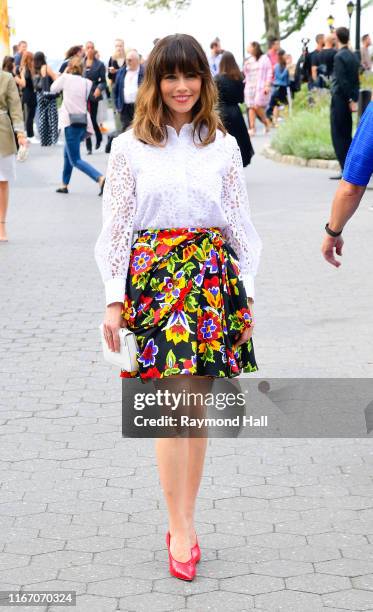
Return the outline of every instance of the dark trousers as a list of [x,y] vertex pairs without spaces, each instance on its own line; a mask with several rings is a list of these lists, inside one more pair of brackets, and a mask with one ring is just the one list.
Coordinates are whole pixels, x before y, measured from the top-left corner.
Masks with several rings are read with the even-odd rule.
[[342,171],[344,167],[345,161],[352,139],[352,114],[350,110],[348,101],[339,95],[333,95],[331,101],[330,119],[331,123],[331,135],[334,149]]
[[35,116],[36,108],[36,104],[33,102],[24,102],[23,107],[24,111],[25,125],[27,137],[31,138],[34,137],[34,133],[33,124]]
[[122,126],[122,130],[123,132],[129,127],[133,120],[134,115],[134,111],[135,105],[133,104],[124,104],[122,109],[120,113],[120,115]]
[[281,104],[288,104],[287,93],[287,86],[275,86],[271,96],[269,105],[266,112],[266,116],[270,119],[272,118],[274,107]]
[[[95,133],[97,146],[101,143],[102,139],[102,135],[100,129],[98,125],[97,120],[98,107],[99,101],[95,100],[89,100],[89,111]],[[86,140],[87,151],[92,151],[92,141],[89,136]]]

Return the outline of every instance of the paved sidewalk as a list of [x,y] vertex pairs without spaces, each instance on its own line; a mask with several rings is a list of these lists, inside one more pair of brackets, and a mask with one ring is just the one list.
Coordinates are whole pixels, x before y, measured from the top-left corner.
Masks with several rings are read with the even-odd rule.
[[[97,329],[104,311],[103,287],[92,255],[101,222],[101,203],[95,183],[76,172],[68,196],[56,194],[62,160],[61,147],[45,151],[34,145],[27,163],[18,166],[19,180],[12,191],[8,224],[10,243],[0,245],[2,324],[0,336],[0,589],[77,590],[77,601],[76,612],[213,610],[307,612],[353,610],[373,611],[373,451],[371,439],[339,439],[210,440],[198,505],[197,526],[203,556],[194,581],[190,584],[169,577],[165,539],[167,515],[158,480],[153,440],[121,439],[120,404],[121,381],[116,370],[102,362]],[[347,231],[343,266],[337,271],[326,264],[320,256],[320,243],[336,183],[328,180],[328,171],[278,165],[257,154],[247,172],[253,218],[265,245],[257,285],[255,339],[260,376],[371,377],[373,373],[372,336],[373,288],[371,278],[372,258],[373,192],[369,192]],[[104,171],[107,159],[104,153],[94,153],[88,160]],[[56,612],[62,608],[35,606],[23,610]],[[253,144],[259,149],[266,139],[258,137]]]

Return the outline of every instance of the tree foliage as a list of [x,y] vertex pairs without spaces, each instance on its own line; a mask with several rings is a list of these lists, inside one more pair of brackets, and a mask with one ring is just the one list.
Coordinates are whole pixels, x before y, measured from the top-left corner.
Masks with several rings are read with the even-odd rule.
[[179,10],[187,8],[191,4],[191,0],[142,0],[144,1],[136,0],[106,0],[110,3],[119,6],[137,6],[141,4],[151,12],[155,12],[159,9],[165,9],[169,10],[173,9]]
[[263,0],[264,7],[266,34],[267,37],[274,37],[284,39],[294,32],[300,30],[304,24],[307,18],[317,4],[319,0],[286,0],[285,5],[280,12],[278,8],[278,0]]
[[[266,33],[266,37],[273,37],[285,39],[294,32],[298,31],[302,28],[311,12],[318,5],[319,0],[284,0],[284,6],[280,11],[278,7],[279,0],[263,0]],[[159,9],[174,10],[180,10],[188,8],[193,0],[106,0],[110,3],[119,6],[137,6],[142,5],[151,12],[155,12]],[[373,0],[365,0],[362,5],[362,9],[373,4]]]
[[[285,39],[294,32],[300,30],[303,26],[307,18],[315,7],[319,0],[303,0],[303,2],[298,2],[298,0],[287,0],[286,5],[279,15],[280,29],[281,30],[280,35],[281,39]],[[281,27],[282,24],[286,24],[283,31]]]

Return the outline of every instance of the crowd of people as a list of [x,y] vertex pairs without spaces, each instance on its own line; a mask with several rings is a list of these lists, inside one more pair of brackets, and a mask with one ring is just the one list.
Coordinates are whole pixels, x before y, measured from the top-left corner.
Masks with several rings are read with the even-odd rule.
[[[45,52],[30,53],[26,40],[22,40],[14,48],[14,57],[4,57],[3,69],[13,75],[21,96],[27,137],[32,142],[39,142],[34,133],[35,119],[41,146],[47,146],[58,142],[56,94],[51,91],[51,85],[60,75],[67,71],[71,60],[77,56],[82,61],[82,76],[91,81],[91,89],[88,100],[88,108],[96,140],[95,147],[99,149],[102,142],[102,126],[105,115],[106,99],[111,97],[117,132],[126,131],[133,119],[137,91],[144,78],[145,58],[135,49],[126,50],[123,39],[115,39],[113,53],[105,66],[93,42],[89,41],[84,45],[76,45],[69,48],[57,73],[47,63]],[[303,83],[308,82],[308,88],[331,88],[335,56],[338,51],[338,42],[337,30],[326,35],[317,33],[315,49],[309,52],[306,39],[302,54],[295,65],[291,55],[281,48],[279,39],[269,37],[267,53],[258,41],[251,41],[247,47],[247,55],[241,69],[232,55],[221,67],[221,61],[228,52],[223,50],[218,36],[210,43],[209,63],[212,75],[219,84],[222,76],[236,82],[232,87],[232,99],[225,86],[221,111],[225,106],[244,102],[247,108],[249,136],[255,135],[257,118],[264,124],[265,132],[278,124],[279,109],[287,105]],[[371,39],[369,33],[362,36],[361,64],[363,71],[370,72],[372,68]],[[92,153],[91,136],[87,136],[86,143],[88,155]],[[245,145],[249,148],[243,152],[246,160],[252,145]],[[233,109],[227,109],[227,116],[231,115]],[[241,133],[240,140],[247,143]],[[242,83],[243,87],[237,85],[237,81]],[[243,94],[236,95],[243,88]],[[105,151],[110,152],[110,144]],[[153,44],[157,43],[159,39],[154,39]]]
[[[10,74],[20,97],[26,141],[44,146],[64,144],[64,157],[61,187],[57,188],[57,193],[68,193],[72,169],[77,168],[99,184],[99,196],[103,193],[105,177],[79,155],[81,143],[85,142],[87,154],[92,155],[94,137],[96,150],[101,148],[109,98],[114,112],[115,130],[108,135],[105,151],[110,152],[113,138],[130,127],[133,121],[138,91],[145,76],[146,60],[137,49],[126,49],[124,39],[115,39],[113,52],[106,65],[100,58],[100,54],[92,41],[70,47],[57,72],[51,68],[43,51],[30,52],[27,41],[22,40],[13,48],[13,56],[4,57],[1,71]],[[239,145],[244,166],[250,164],[254,151],[250,138],[256,134],[258,120],[263,124],[265,133],[278,125],[281,109],[288,105],[303,83],[310,89],[331,89],[331,132],[334,147],[342,172],[352,137],[352,113],[356,110],[359,91],[359,72],[372,73],[371,40],[369,34],[363,34],[360,65],[349,46],[349,31],[343,27],[326,35],[317,34],[315,50],[308,51],[309,40],[305,39],[302,52],[297,62],[281,46],[279,39],[269,38],[266,51],[258,41],[251,41],[247,47],[247,55],[241,67],[231,52],[223,49],[218,36],[211,42],[208,60],[211,73],[218,90],[218,103],[221,118],[228,132],[235,137]],[[11,160],[1,160],[0,183],[8,181],[15,173],[14,154]],[[243,102],[247,110],[247,122],[242,113]],[[3,212],[6,205],[3,200],[0,205]],[[59,134],[64,135],[64,142],[59,140]],[[36,123],[38,137],[33,130]],[[154,47],[160,39],[153,40]],[[62,93],[62,102],[57,100]]]

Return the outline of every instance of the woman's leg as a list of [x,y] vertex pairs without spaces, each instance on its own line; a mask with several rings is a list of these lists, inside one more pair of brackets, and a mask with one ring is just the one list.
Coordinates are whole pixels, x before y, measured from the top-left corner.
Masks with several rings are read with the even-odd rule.
[[69,126],[69,127],[65,129],[65,138],[67,133],[67,138],[66,143],[67,143],[69,159],[73,166],[86,174],[96,182],[100,183],[104,176],[92,166],[80,158],[80,147],[81,139],[85,132],[85,128]]
[[9,196],[9,185],[8,181],[0,181],[0,240],[6,240],[7,238],[6,228],[5,224],[7,212]]
[[[164,493],[169,514],[169,529],[171,536],[171,554],[176,560],[184,562],[190,559],[191,554],[190,549],[196,542],[194,523],[195,504],[202,476],[207,444],[207,438],[193,438],[188,436],[184,437],[164,438],[156,438],[156,452],[161,484]],[[206,393],[206,379],[198,383],[196,376],[172,376],[173,381],[161,379],[162,382],[157,381],[159,387],[164,387],[175,392],[185,390],[194,393]],[[204,410],[200,405],[192,408],[193,416],[200,416]],[[182,411],[190,413],[189,406]],[[211,382],[207,382],[210,389]]]
[[189,438],[188,464],[185,495],[185,513],[188,526],[190,542],[190,546],[194,546],[196,543],[196,533],[194,519],[196,500],[202,477],[208,441],[208,438]]
[[35,114],[35,107],[33,104],[25,103],[24,107],[25,111],[25,124],[27,136],[29,138],[34,138],[33,122]]
[[64,164],[62,178],[62,183],[63,187],[67,187],[69,184],[71,177],[71,176],[73,169],[73,165],[70,159],[68,146],[66,141],[65,140],[64,153]]
[[95,132],[96,140],[96,149],[98,149],[101,144],[102,140],[102,136],[99,125],[98,126],[97,120],[98,106],[99,102],[97,101],[90,101],[90,114],[92,122],[93,127]]
[[254,133],[255,135],[255,127],[256,113],[254,108],[250,106],[249,111],[249,128],[253,136]]
[[273,122],[275,127],[277,127],[278,123],[279,114],[280,110],[278,105],[277,104],[274,108],[273,113]]
[[271,124],[269,120],[266,116],[265,113],[265,109],[262,107],[256,107],[255,112],[256,110],[256,114],[261,122],[266,126],[266,131],[269,131]]
[[189,560],[191,556],[191,546],[188,520],[185,508],[186,504],[185,497],[187,486],[189,454],[189,442],[188,438],[177,437],[173,438],[156,438],[155,446],[159,473],[161,485],[167,506],[169,517],[169,529],[171,536],[170,550],[173,557],[178,561],[185,562]]

